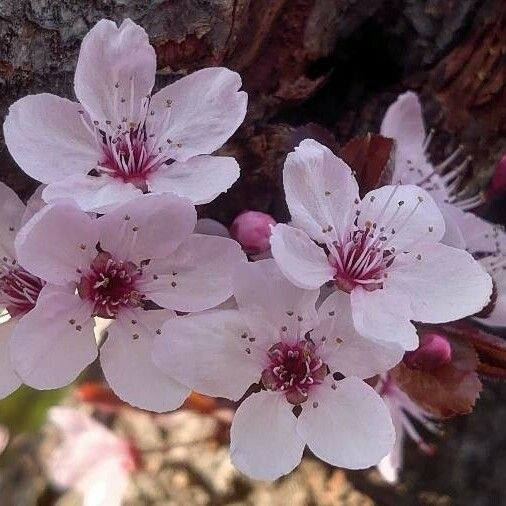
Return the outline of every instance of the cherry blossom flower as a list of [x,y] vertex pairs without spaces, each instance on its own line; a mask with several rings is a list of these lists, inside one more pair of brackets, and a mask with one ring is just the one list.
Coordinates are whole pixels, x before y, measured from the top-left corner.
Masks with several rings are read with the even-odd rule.
[[429,160],[427,151],[434,134],[433,130],[427,135],[420,102],[416,93],[410,91],[400,95],[397,99],[388,109],[383,119],[380,130],[381,135],[392,138],[396,141],[396,147],[392,183],[414,184],[422,187],[429,192],[436,202],[441,205],[444,214],[444,204],[451,204],[465,210],[473,209],[483,202],[483,198],[480,194],[470,195],[471,191],[468,187],[462,188],[462,181],[472,157],[468,156],[464,160],[460,160],[463,146],[459,146],[449,157],[438,165],[433,165]]
[[16,248],[20,265],[49,283],[42,289],[36,307],[19,321],[11,341],[11,355],[16,371],[25,383],[39,389],[58,388],[71,382],[97,355],[97,346],[94,336],[94,317],[109,319],[108,336],[100,350],[100,361],[107,381],[119,397],[133,405],[155,411],[165,411],[177,408],[188,394],[188,389],[155,367],[151,359],[152,342],[165,320],[174,316],[174,311],[201,311],[215,306],[232,295],[231,279],[234,268],[245,259],[239,245],[230,239],[192,234],[196,221],[196,211],[189,201],[171,194],[159,195],[148,194],[138,197],[97,219],[85,214],[72,200],[62,200],[48,205],[26,224],[16,237]]
[[392,345],[379,345],[361,337],[355,332],[351,319],[349,297],[339,292],[332,294],[316,313],[315,306],[319,290],[303,290],[291,284],[281,273],[272,258],[239,266],[233,280],[238,309],[206,312],[169,320],[155,341],[153,357],[158,366],[203,394],[238,400],[251,391],[251,385],[260,382],[262,389],[254,388],[254,392],[243,401],[236,412],[231,429],[231,459],[241,471],[256,479],[274,479],[289,472],[299,464],[306,443],[315,455],[333,465],[350,468],[365,468],[375,464],[391,449],[394,437],[393,428],[385,406],[375,391],[363,379],[385,371],[402,359],[402,348]]
[[11,189],[0,182],[0,398],[6,397],[20,386],[21,380],[15,372],[10,358],[9,345],[12,333],[21,317],[26,314],[34,308],[40,292],[44,285],[44,281],[28,272],[18,264],[14,246],[15,237],[22,224],[27,221],[38,207],[41,199],[38,191],[30,200],[27,208]]
[[74,489],[82,495],[84,506],[120,506],[123,502],[130,476],[138,467],[138,458],[136,450],[128,441],[121,438],[83,412],[76,409],[64,407],[52,407],[48,414],[49,421],[59,429],[61,440],[60,444],[48,457],[45,465],[48,476],[54,485],[61,489]]
[[284,184],[287,202],[294,227],[279,223],[274,227],[271,238],[272,253],[282,272],[295,284],[305,289],[315,289],[330,281],[339,289],[350,293],[353,318],[356,330],[366,338],[397,343],[407,350],[415,349],[419,343],[416,329],[410,320],[431,323],[451,321],[480,311],[489,302],[492,289],[490,275],[466,252],[439,243],[445,232],[445,223],[436,203],[424,189],[414,185],[392,185],[373,190],[360,201],[357,183],[349,167],[327,148],[308,138],[287,156],[284,171]]
[[243,212],[236,217],[232,223],[230,229],[231,237],[239,242],[245,251],[250,254],[257,255],[265,253],[270,250],[270,242],[271,226],[275,226],[276,222],[269,214],[261,212],[248,210]]
[[432,433],[439,434],[440,431],[433,421],[434,417],[416,404],[398,387],[393,379],[390,375],[387,374],[382,376],[376,388],[384,400],[390,411],[395,429],[396,434],[394,447],[390,453],[381,460],[377,467],[383,478],[390,483],[396,483],[403,464],[403,447],[407,436],[412,439],[425,454],[430,455],[434,454],[434,447],[426,443],[420,435],[412,421],[415,420],[426,429]]
[[190,199],[195,204],[207,203],[229,188],[239,176],[239,166],[233,158],[209,155],[224,144],[242,122],[246,113],[247,94],[239,91],[241,80],[238,74],[225,68],[208,68],[195,72],[152,94],[155,81],[156,55],[144,29],[127,18],[118,29],[114,21],[100,20],[83,39],[75,74],[74,89],[79,103],[46,93],[26,96],[12,105],[4,125],[5,140],[11,155],[29,176],[48,184],[42,195],[48,202],[63,197],[73,197],[85,211],[105,212],[145,191],[156,193],[172,192]]

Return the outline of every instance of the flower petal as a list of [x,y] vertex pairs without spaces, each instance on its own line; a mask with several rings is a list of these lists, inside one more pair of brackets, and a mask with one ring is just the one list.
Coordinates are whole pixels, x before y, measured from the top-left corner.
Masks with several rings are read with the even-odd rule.
[[235,269],[239,264],[246,262],[246,258],[238,243],[230,239],[220,237],[196,234],[192,234],[184,241],[174,253],[166,258],[152,261],[145,270],[146,277],[151,279],[143,284],[142,289],[148,298],[163,307],[186,312],[200,311],[214,307],[224,301],[232,295],[232,276]]
[[170,375],[155,366],[152,357],[154,338],[165,321],[175,315],[172,311],[160,310],[147,311],[140,309],[132,310],[124,309],[118,315],[117,319],[108,328],[108,337],[100,351],[100,361],[107,381],[115,393],[123,400],[136,407],[157,412],[163,412],[177,409],[189,394],[190,390],[178,382]]
[[375,341],[384,341],[401,346],[404,350],[412,350],[417,348],[419,340],[415,328],[410,321],[413,317],[409,301],[409,295],[401,291],[383,289],[368,291],[358,286],[351,293],[351,302],[353,321],[357,332],[366,338]]
[[94,322],[91,316],[92,306],[75,295],[72,287],[60,287],[46,286],[40,293],[36,307],[20,319],[11,338],[11,359],[16,371],[24,383],[38,389],[51,389],[65,386],[72,382],[88,364],[97,357],[97,348],[93,332]]
[[203,218],[199,219],[198,218],[194,231],[195,234],[200,234],[230,238],[230,235],[226,227],[216,220],[208,218]]
[[125,203],[98,219],[98,224],[100,231],[100,242],[102,249],[109,252],[118,258],[135,262],[148,259],[164,258],[171,254],[194,229],[196,222],[196,211],[189,201],[172,194],[159,195],[147,194],[135,198]]
[[272,340],[278,340],[281,333],[287,336],[298,337],[302,338],[306,332],[313,328],[317,320],[315,305],[319,294],[318,290],[304,290],[294,285],[284,277],[273,259],[267,259],[243,265],[236,270],[233,281],[235,297],[240,310],[257,339]]
[[377,234],[386,236],[389,247],[395,247],[398,251],[409,250],[416,244],[433,243],[440,241],[445,234],[445,223],[441,212],[431,196],[423,189],[414,185],[388,185],[367,193],[360,205],[360,214],[357,219],[358,226],[362,229],[376,225]]
[[21,381],[18,375],[16,374],[11,360],[9,347],[12,333],[16,326],[18,319],[12,319],[0,324],[0,399],[5,398],[17,389],[21,385]]
[[[162,144],[169,139],[174,150],[172,158],[182,162],[201,154],[210,154],[222,146],[243,122],[246,113],[247,101],[247,93],[238,90],[241,86],[241,78],[237,73],[223,67],[213,67],[200,70],[180,79],[156,93],[152,98],[149,109],[156,114],[148,116],[148,131],[155,133]],[[168,101],[171,101],[169,123],[165,124],[164,117]]]
[[[293,225],[306,231],[311,238],[322,243],[331,242],[339,235],[339,227],[351,222],[355,215],[354,201],[358,198],[358,184],[349,166],[342,160],[336,156],[325,146],[312,139],[306,139],[292,152],[288,154],[284,168],[283,177],[286,199],[292,219]],[[329,226],[331,230],[325,233]]]
[[381,135],[392,138],[396,141],[394,173],[392,179],[393,183],[416,184],[434,172],[432,165],[428,163],[424,148],[426,133],[420,101],[415,93],[408,91],[400,96],[388,109],[382,122],[380,130]]
[[480,323],[488,327],[506,327],[506,271],[502,269],[497,272],[493,272],[492,274],[495,284],[497,294],[493,310],[486,318],[476,318]]
[[305,445],[304,441],[298,436],[295,428],[297,420],[292,411],[292,406],[287,403],[283,395],[263,391],[252,395],[243,402],[237,410],[232,423],[231,432],[231,460],[236,467],[250,477],[256,479],[273,480],[292,471],[300,462]]
[[150,175],[148,179],[148,185],[151,192],[155,193],[172,192],[182,197],[186,197],[196,205],[208,203],[212,201],[220,194],[227,191],[239,177],[240,171],[237,161],[231,157],[223,157],[202,155],[193,157],[185,162],[174,162],[169,165],[164,165]]
[[440,323],[456,320],[473,314],[480,311],[489,302],[492,292],[492,282],[491,278],[479,262],[475,261],[469,253],[441,244],[433,244],[424,246],[409,254],[397,256],[389,271],[389,276],[384,285],[406,292],[411,309],[411,318],[417,321],[429,323]]
[[131,200],[137,196],[141,196],[143,192],[130,183],[126,183],[119,179],[113,178],[106,176],[96,177],[87,175],[77,174],[65,178],[60,181],[49,184],[43,191],[42,196],[47,203],[62,198],[72,198],[82,210],[89,212],[104,213],[108,212],[122,204]]
[[11,105],[4,126],[5,141],[10,153],[16,162],[29,176],[44,183],[58,182],[62,178],[78,173],[86,174],[96,166],[101,152],[92,133],[86,128],[79,112],[82,108],[79,104],[57,96],[46,93],[26,96]]
[[297,431],[315,455],[329,464],[350,469],[362,469],[378,464],[381,459],[390,452],[394,444],[395,432],[389,412],[384,402],[374,389],[358,378],[349,377],[335,383],[332,389],[330,382],[326,382],[311,392],[309,401],[303,405],[302,411],[297,421]]
[[279,224],[272,228],[271,240],[271,246],[272,254],[279,268],[288,279],[293,283],[302,288],[309,289],[317,289],[326,282],[333,279],[334,273],[334,269],[329,262],[325,254],[324,250],[314,243],[306,233],[299,229],[283,224]]
[[144,106],[155,82],[156,54],[144,29],[129,19],[125,19],[119,27],[113,21],[102,19],[87,33],[82,42],[76,70],[74,83],[76,95],[94,121],[99,121],[103,130],[110,130],[104,122],[111,121],[114,129],[121,122],[123,117],[127,117],[129,122],[139,123],[145,114]]
[[320,356],[333,372],[337,371],[346,376],[354,376],[362,378],[370,378],[377,374],[383,373],[395,366],[403,357],[404,351],[399,345],[382,342],[377,342],[364,338],[355,330],[352,315],[350,295],[341,291],[337,291],[328,296],[318,310],[320,325],[311,332],[311,338],[317,345],[322,343],[319,353]]
[[97,253],[98,233],[96,223],[71,200],[63,200],[53,204],[47,205],[31,219],[26,224],[17,235],[15,245],[19,263],[27,270],[33,274],[51,283],[62,285],[68,282],[77,280],[80,276],[76,269],[84,270],[89,268],[91,262]]
[[240,399],[251,385],[259,381],[267,355],[265,350],[259,349],[257,343],[248,339],[251,333],[238,310],[217,310],[168,320],[163,327],[162,334],[156,337],[153,352],[153,360],[159,368],[177,379],[182,383],[203,394],[218,397],[225,397],[235,401]]
[[26,205],[23,215],[21,219],[21,226],[23,226],[39,211],[43,208],[46,204],[42,197],[43,190],[46,188],[46,185],[40,184],[34,192],[29,198]]
[[25,209],[24,205],[15,192],[6,185],[0,182],[0,258],[6,257],[11,262],[16,259],[14,248],[14,240],[20,226]]

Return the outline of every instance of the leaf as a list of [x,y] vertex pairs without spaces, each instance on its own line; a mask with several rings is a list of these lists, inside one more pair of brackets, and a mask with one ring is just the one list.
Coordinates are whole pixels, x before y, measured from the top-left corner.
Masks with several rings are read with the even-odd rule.
[[8,397],[0,401],[0,424],[7,426],[12,435],[23,432],[32,432],[38,429],[45,421],[47,412],[49,408],[57,404],[64,396],[68,394],[69,389],[67,388],[52,390],[39,391],[23,385],[15,392]]
[[434,370],[426,371],[411,369],[403,361],[390,372],[399,387],[415,402],[423,408],[434,415],[443,418],[470,413],[482,389],[482,385],[477,373],[478,357],[472,345],[465,341],[448,337],[452,350],[452,361]]
[[378,135],[369,133],[364,136],[354,138],[341,148],[339,155],[352,169],[355,173],[359,186],[361,198],[368,192],[382,185],[387,184],[391,181],[393,169],[393,159],[394,143],[393,139],[388,138]]

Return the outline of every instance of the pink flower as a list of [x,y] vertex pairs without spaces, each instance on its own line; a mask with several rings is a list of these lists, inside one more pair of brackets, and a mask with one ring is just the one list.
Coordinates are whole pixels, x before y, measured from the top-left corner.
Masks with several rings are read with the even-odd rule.
[[376,388],[384,400],[390,411],[395,429],[396,436],[394,446],[391,452],[381,460],[377,467],[384,479],[390,483],[394,483],[398,481],[398,476],[403,464],[403,446],[405,441],[406,435],[412,439],[425,454],[432,455],[435,449],[423,440],[412,421],[413,419],[426,429],[436,434],[441,433],[433,421],[434,417],[416,404],[398,387],[390,375],[387,374],[382,376]]
[[165,411],[177,408],[188,394],[188,389],[155,367],[151,359],[152,342],[165,320],[174,316],[174,311],[199,311],[213,307],[232,295],[231,280],[233,269],[245,259],[239,245],[230,239],[192,234],[196,221],[195,209],[188,200],[171,194],[159,195],[149,194],[138,197],[97,219],[91,218],[71,200],[63,200],[48,205],[31,219],[18,234],[16,244],[19,262],[28,270],[51,284],[42,289],[36,307],[20,320],[12,337],[11,352],[16,371],[25,383],[39,389],[58,388],[71,382],[98,354],[93,331],[95,316],[111,319],[107,339],[100,349],[100,360],[106,379],[119,397],[133,405],[156,411]]
[[487,192],[488,196],[491,197],[499,196],[505,192],[506,192],[506,154],[504,154],[497,164]]
[[420,339],[420,345],[416,350],[405,353],[403,360],[406,365],[413,369],[419,369],[425,371],[431,371],[437,369],[451,361],[452,357],[452,351],[450,343],[444,334],[439,334],[434,332],[430,332],[422,335]]
[[478,312],[488,303],[492,290],[492,283],[489,275],[468,253],[439,243],[445,232],[445,222],[435,202],[425,190],[413,185],[385,186],[370,192],[360,201],[357,183],[349,167],[328,149],[313,140],[306,139],[287,158],[284,170],[284,188],[294,227],[279,224],[274,227],[271,238],[272,253],[282,272],[295,284],[305,289],[315,289],[330,281],[338,288],[350,294],[353,319],[357,331],[366,338],[399,344],[408,351],[418,347],[418,335],[410,320],[432,323],[451,321]]
[[49,421],[59,429],[61,438],[61,443],[49,456],[46,463],[46,468],[48,476],[55,486],[62,489],[73,488],[82,495],[84,506],[121,506],[126,491],[131,473],[137,469],[137,458],[134,450],[128,441],[122,439],[84,413],[73,408],[61,407],[54,407],[49,410]]
[[239,166],[232,157],[207,156],[223,145],[243,121],[246,112],[247,94],[239,91],[241,83],[240,75],[225,68],[207,68],[189,75],[153,94],[152,90],[155,82],[156,56],[144,29],[127,18],[118,29],[114,22],[105,19],[98,22],[83,39],[75,75],[74,88],[79,104],[47,93],[27,96],[12,105],[4,125],[4,134],[10,153],[23,170],[32,177],[49,185],[42,195],[47,202],[63,197],[73,197],[85,211],[105,212],[143,192],[163,193],[172,192],[190,199],[195,204],[207,203],[229,188],[239,176]]
[[275,226],[276,222],[269,214],[256,211],[244,211],[235,218],[230,228],[231,237],[239,242],[243,248],[248,253],[257,255],[263,253],[270,249],[270,244],[271,226]]
[[29,201],[27,208],[10,188],[0,182],[0,398],[6,397],[20,386],[21,382],[13,367],[10,356],[9,347],[11,336],[20,318],[34,308],[40,292],[44,285],[44,281],[28,272],[18,264],[14,246],[14,240],[19,229],[32,215],[34,210],[39,207],[40,197],[39,192],[35,193]]
[[413,184],[423,187],[441,206],[444,214],[444,204],[451,204],[465,210],[473,209],[482,203],[483,199],[480,194],[470,195],[471,190],[461,185],[472,156],[459,161],[463,149],[461,145],[447,159],[437,165],[433,165],[428,159],[427,150],[432,139],[434,132],[432,131],[427,135],[420,102],[416,93],[409,91],[399,96],[396,101],[388,109],[383,119],[380,131],[381,135],[392,138],[396,141],[396,145],[392,183]]
[[[215,311],[172,319],[164,325],[161,336],[156,337],[153,357],[157,365],[203,394],[240,400],[247,391],[252,394],[242,402],[235,415],[231,430],[231,459],[240,470],[256,479],[274,479],[289,472],[299,464],[306,443],[316,456],[333,465],[350,468],[365,468],[377,463],[392,448],[394,432],[386,407],[374,390],[362,380],[389,369],[402,358],[402,348],[391,345],[379,345],[360,337],[355,331],[351,320],[349,297],[339,292],[332,294],[316,313],[315,305],[319,292],[300,289],[291,284],[281,273],[272,258],[244,265],[237,269],[233,283],[238,309]],[[251,390],[249,386],[259,382],[262,387]]]

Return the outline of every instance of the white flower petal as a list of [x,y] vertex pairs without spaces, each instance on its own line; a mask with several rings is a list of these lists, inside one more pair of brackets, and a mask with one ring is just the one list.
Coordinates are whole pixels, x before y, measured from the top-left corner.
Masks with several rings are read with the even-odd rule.
[[0,182],[0,258],[7,257],[11,262],[16,259],[14,248],[14,240],[20,226],[25,209],[24,205],[14,191],[4,184]]
[[388,410],[380,396],[366,383],[356,377],[349,377],[337,382],[334,389],[326,382],[310,393],[310,398],[304,405],[297,422],[297,431],[315,455],[329,464],[350,469],[362,469],[378,464],[381,459],[390,452],[394,444],[395,432]]
[[283,395],[262,391],[251,396],[242,403],[237,410],[231,428],[231,458],[234,465],[250,477],[256,479],[273,480],[292,471],[300,462],[305,445],[304,441],[298,436],[295,428],[297,420],[292,411],[292,406],[288,404]]
[[318,288],[328,281],[333,279],[334,273],[334,269],[329,262],[325,254],[324,250],[315,244],[306,233],[299,229],[283,224],[279,224],[272,228],[271,241],[271,248],[272,254],[279,268],[290,281],[298,286],[309,290]]
[[16,390],[21,385],[21,381],[19,377],[15,372],[10,355],[10,344],[11,336],[16,326],[18,319],[12,319],[0,324],[0,399],[6,397]]

